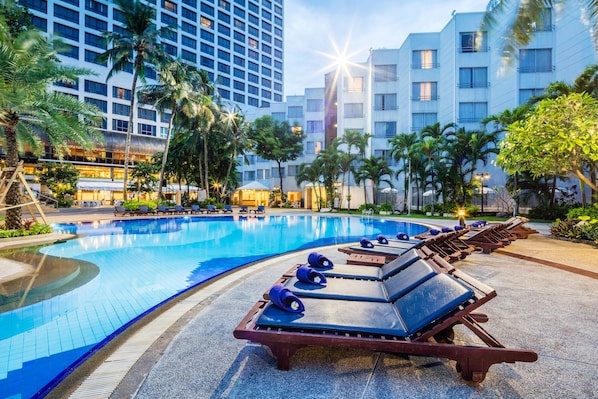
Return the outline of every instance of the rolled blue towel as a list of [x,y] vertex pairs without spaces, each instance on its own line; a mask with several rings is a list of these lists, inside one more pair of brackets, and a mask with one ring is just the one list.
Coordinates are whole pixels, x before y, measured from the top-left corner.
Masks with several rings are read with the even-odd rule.
[[298,268],[296,272],[296,276],[300,281],[311,284],[321,285],[325,285],[327,281],[326,277],[323,274],[311,267],[306,265],[303,265]]
[[430,229],[429,232],[429,234],[433,235],[437,235],[441,232],[439,230],[435,229]]
[[408,241],[411,238],[406,233],[400,232],[396,234],[396,238],[400,240]]
[[297,313],[302,313],[305,309],[304,305],[298,297],[292,293],[289,289],[282,285],[275,285],[270,289],[269,294],[269,298],[272,303],[276,306],[283,310],[290,312]]
[[380,234],[377,237],[377,241],[381,244],[388,244],[388,241],[384,235]]
[[360,240],[360,243],[361,247],[368,248],[373,248],[374,246],[374,244],[368,239],[364,237]]
[[477,222],[478,226],[481,227],[485,226],[488,223],[484,220],[480,220],[478,221]]
[[459,231],[463,229],[464,229],[464,227],[460,225],[455,225],[454,228],[455,231]]
[[308,262],[310,266],[318,268],[332,268],[334,265],[332,261],[330,260],[325,256],[317,252],[313,252],[308,255]]
[[474,228],[479,228],[480,226],[481,225],[477,222],[474,222],[470,225]]
[[442,227],[441,231],[444,233],[452,232],[453,230],[451,228],[447,227]]

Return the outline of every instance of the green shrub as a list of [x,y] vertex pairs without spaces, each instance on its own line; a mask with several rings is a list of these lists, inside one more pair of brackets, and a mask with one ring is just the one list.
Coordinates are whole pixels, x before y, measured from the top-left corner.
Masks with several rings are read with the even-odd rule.
[[567,213],[567,220],[582,220],[579,218],[585,216],[591,219],[598,219],[598,203],[596,203],[591,206],[587,207],[578,207],[569,209]]
[[551,227],[551,234],[555,236],[560,237],[576,239],[582,239],[583,235],[582,231],[575,221],[569,220],[563,220],[557,219]]
[[18,230],[12,230],[0,229],[0,238],[20,237],[27,236],[52,233],[52,230],[51,226],[37,222],[33,223],[28,223],[28,221],[24,219],[23,224],[25,228]]
[[365,210],[371,210],[376,211],[377,207],[375,204],[371,203],[364,203],[366,204],[361,204],[358,209],[360,211],[358,212],[363,212]]
[[382,211],[387,212],[391,212],[393,209],[392,205],[388,203],[383,203],[378,206],[378,212]]
[[531,209],[528,216],[533,219],[550,220],[564,219],[567,218],[568,211],[570,210],[570,205],[562,203],[557,203],[553,204],[539,205]]
[[131,201],[126,201],[123,203],[123,207],[128,210],[131,211],[135,211],[139,210],[139,207],[143,205],[147,206],[150,210],[154,210],[157,208],[157,204],[153,201],[149,200],[133,200]]

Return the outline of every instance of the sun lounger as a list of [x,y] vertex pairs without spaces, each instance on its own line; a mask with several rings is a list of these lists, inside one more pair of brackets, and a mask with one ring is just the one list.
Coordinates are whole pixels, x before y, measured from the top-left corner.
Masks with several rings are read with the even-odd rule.
[[224,213],[233,213],[233,210],[231,205],[225,205],[222,211]]
[[114,216],[125,216],[133,214],[128,210],[122,206],[115,206],[114,212]]
[[239,211],[239,213],[248,213],[248,206],[240,206]]
[[174,214],[183,215],[188,214],[190,211],[186,209],[182,206],[180,205],[176,205],[173,211]]
[[387,262],[395,259],[399,256],[411,249],[415,249],[421,247],[425,242],[419,240],[414,242],[408,241],[402,243],[398,242],[393,245],[376,244],[375,242],[372,242],[373,246],[368,248],[359,244],[355,244],[350,246],[337,248],[339,251],[350,255],[354,253],[385,256]]
[[206,211],[200,207],[200,206],[196,204],[192,204],[194,205],[191,205],[191,214],[202,214]]
[[156,214],[156,211],[151,209],[146,205],[140,205],[137,214],[142,215],[149,215]]
[[501,229],[505,229],[500,225],[492,225],[476,230],[471,230],[463,236],[459,238],[467,244],[473,246],[477,249],[480,249],[483,253],[487,254],[497,249],[502,248],[509,244],[511,240],[507,238],[503,238],[499,233]]
[[162,214],[166,215],[168,214],[172,214],[172,210],[163,205],[158,205],[156,211],[158,214]]
[[524,218],[518,217],[513,217],[502,223],[507,224],[506,231],[509,233],[519,239],[527,239],[530,234],[537,234],[540,233],[536,230],[528,227],[524,225],[528,220]]
[[250,210],[250,212],[253,212],[255,214],[261,213],[259,214],[265,213],[265,206],[261,205],[260,205],[255,209]]
[[[276,359],[278,369],[289,370],[290,359],[298,349],[309,346],[353,348],[406,355],[433,356],[455,360],[457,370],[465,380],[477,382],[483,381],[490,366],[498,363],[519,361],[532,362],[538,359],[534,351],[506,348],[478,324],[488,318],[471,312],[497,295],[495,291],[456,270],[452,276],[446,273],[436,274],[404,295],[394,302],[376,302],[302,297],[303,312],[299,313],[287,312],[265,300],[258,301],[234,330],[234,336],[267,346]],[[455,324],[461,324],[477,335],[486,346],[470,344],[458,345],[453,342]]]
[[207,205],[207,213],[213,214],[214,213],[219,213],[219,210],[213,205]]

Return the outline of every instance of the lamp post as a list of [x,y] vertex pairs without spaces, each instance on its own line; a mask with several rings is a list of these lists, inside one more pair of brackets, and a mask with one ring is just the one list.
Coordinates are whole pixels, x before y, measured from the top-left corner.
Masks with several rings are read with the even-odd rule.
[[484,182],[485,180],[489,180],[490,176],[488,172],[483,174],[476,174],[475,176],[476,180],[480,180],[481,184],[481,212],[483,215],[484,211]]

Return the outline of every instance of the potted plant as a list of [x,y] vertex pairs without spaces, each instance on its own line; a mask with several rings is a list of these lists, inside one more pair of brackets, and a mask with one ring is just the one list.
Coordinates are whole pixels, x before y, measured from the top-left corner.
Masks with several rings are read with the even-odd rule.
[[393,208],[391,204],[385,203],[382,204],[378,206],[380,207],[378,208],[380,216],[381,215],[388,215],[392,214],[392,212]]

